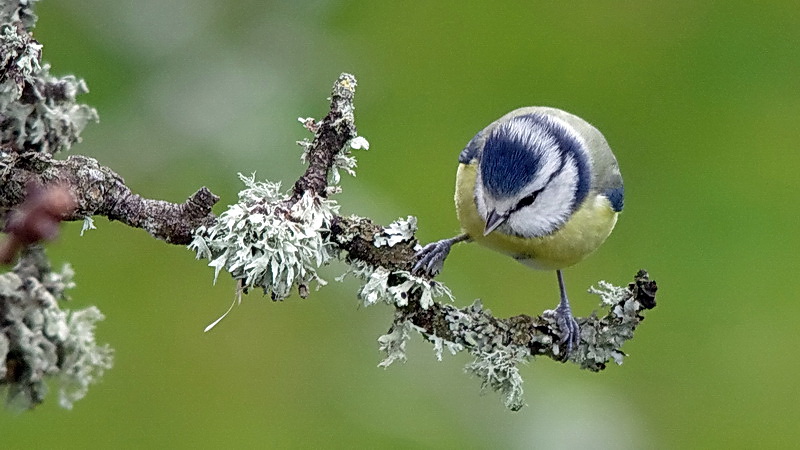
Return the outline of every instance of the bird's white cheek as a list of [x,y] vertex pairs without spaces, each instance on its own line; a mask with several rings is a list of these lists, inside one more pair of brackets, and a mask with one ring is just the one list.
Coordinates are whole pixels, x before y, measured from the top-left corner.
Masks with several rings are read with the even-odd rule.
[[570,212],[573,200],[573,196],[572,192],[560,192],[555,189],[548,189],[540,195],[532,206],[536,213],[550,222],[554,222],[563,223]]
[[482,193],[482,186],[479,179],[478,181],[477,179],[474,194],[474,198],[475,204],[479,214],[485,221],[487,216],[487,210],[486,203],[484,197]]
[[509,234],[515,235],[528,238],[539,237],[552,233],[559,224],[558,221],[553,221],[553,215],[545,214],[533,207],[528,207],[514,212],[509,218],[506,225]]
[[555,186],[550,186],[541,193],[533,204],[517,211],[509,217],[508,226],[513,234],[525,237],[541,237],[552,233],[559,229],[569,218],[571,213],[574,194],[565,186],[561,189],[556,189]]

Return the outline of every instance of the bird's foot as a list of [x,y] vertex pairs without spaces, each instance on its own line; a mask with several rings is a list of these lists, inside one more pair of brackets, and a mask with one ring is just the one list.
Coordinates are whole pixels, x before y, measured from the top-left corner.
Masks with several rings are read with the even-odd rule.
[[578,323],[572,314],[570,307],[560,304],[555,311],[555,318],[558,329],[562,336],[559,344],[563,351],[564,360],[568,359],[572,352],[578,348],[580,341],[580,328]]
[[466,240],[466,236],[462,235],[453,238],[441,240],[428,244],[415,254],[417,260],[412,269],[412,273],[419,276],[434,276],[440,272],[453,244],[461,241]]

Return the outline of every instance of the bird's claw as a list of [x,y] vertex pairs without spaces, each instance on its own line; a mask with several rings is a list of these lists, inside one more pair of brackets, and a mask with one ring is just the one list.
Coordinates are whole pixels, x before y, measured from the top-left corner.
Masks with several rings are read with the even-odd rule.
[[417,262],[413,265],[412,272],[416,275],[421,276],[425,275],[433,277],[441,271],[443,264],[449,253],[453,243],[452,239],[445,239],[428,244],[416,253]]
[[572,352],[579,346],[580,340],[580,328],[578,323],[573,316],[570,308],[559,305],[555,311],[555,318],[558,329],[562,336],[559,343],[563,350],[564,360],[568,359]]

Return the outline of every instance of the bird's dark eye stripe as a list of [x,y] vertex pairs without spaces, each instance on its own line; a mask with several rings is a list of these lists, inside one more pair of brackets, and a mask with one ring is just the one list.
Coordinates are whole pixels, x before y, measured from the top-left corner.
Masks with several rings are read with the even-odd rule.
[[[513,209],[513,212],[532,204],[543,190],[545,188],[542,188],[521,199]],[[563,153],[559,155],[560,159],[560,164],[557,170],[554,171],[550,176],[545,186],[549,185],[553,180],[564,168],[566,164],[566,159]]]
[[535,200],[541,191],[542,190],[537,190],[531,194],[521,199],[517,204],[514,209],[514,210],[518,210],[527,206],[531,205]]

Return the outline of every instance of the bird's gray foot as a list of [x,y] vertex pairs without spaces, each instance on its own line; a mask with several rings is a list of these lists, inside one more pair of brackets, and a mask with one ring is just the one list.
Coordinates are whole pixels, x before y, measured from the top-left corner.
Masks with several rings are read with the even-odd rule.
[[580,341],[580,329],[579,325],[572,314],[565,287],[561,270],[557,270],[557,274],[561,298],[558,306],[555,311],[555,318],[558,329],[561,334],[560,346],[563,350],[564,360],[568,359],[573,350],[578,348]]
[[412,269],[412,273],[419,276],[427,275],[432,277],[440,272],[453,244],[469,239],[466,235],[460,235],[453,238],[441,240],[428,244],[419,251],[416,255],[417,260]]
[[579,325],[575,319],[568,304],[564,305],[563,303],[556,308],[555,313],[556,323],[561,334],[560,346],[563,350],[564,358],[567,359],[573,350],[577,349],[580,342],[580,329]]

